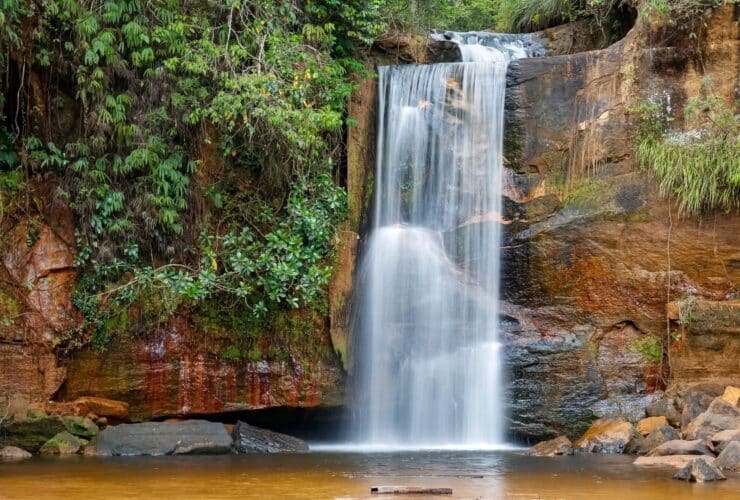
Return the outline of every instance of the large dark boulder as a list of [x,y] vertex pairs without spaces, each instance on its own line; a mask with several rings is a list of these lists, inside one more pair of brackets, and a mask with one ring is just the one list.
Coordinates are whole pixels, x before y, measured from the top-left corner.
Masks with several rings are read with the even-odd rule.
[[702,383],[690,388],[684,396],[682,403],[681,424],[681,430],[685,432],[689,424],[697,417],[707,409],[714,399],[723,393],[723,388],[721,384],[713,383]]
[[47,441],[59,433],[67,430],[65,423],[61,417],[57,416],[49,416],[42,411],[36,410],[31,410],[24,416],[18,416],[4,422],[0,426],[0,446],[13,446],[18,447],[33,453],[37,452]]
[[736,471],[740,471],[740,442],[736,441],[731,441],[725,448],[716,459],[714,463],[715,466],[721,469]]
[[716,397],[709,406],[706,411],[697,416],[687,427],[685,433],[686,439],[699,439],[708,440],[718,432],[731,429],[740,429],[740,409],[736,406],[724,400],[720,397]]
[[646,454],[667,442],[681,439],[677,431],[672,427],[668,425],[664,425],[653,430],[641,443],[637,451],[641,454]]
[[86,450],[86,454],[102,456],[152,456],[190,454],[226,454],[230,452],[232,441],[223,424],[201,420],[189,420],[178,423],[150,422],[134,424],[125,424],[109,427],[100,433],[91,444],[91,450]]
[[234,444],[234,450],[238,453],[242,454],[255,453],[287,453],[306,452],[309,448],[305,441],[291,436],[252,426],[244,422],[240,421],[234,426],[232,433]]

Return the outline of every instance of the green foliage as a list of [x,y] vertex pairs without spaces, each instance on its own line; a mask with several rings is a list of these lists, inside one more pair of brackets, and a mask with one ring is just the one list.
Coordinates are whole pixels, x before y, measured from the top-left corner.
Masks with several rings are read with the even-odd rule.
[[[384,29],[381,1],[291,0],[181,0],[84,2],[79,0],[42,0],[36,3],[1,0],[0,45],[9,56],[0,62],[5,89],[19,83],[6,75],[33,67],[46,86],[45,95],[64,95],[79,107],[81,125],[60,127],[37,114],[0,130],[0,208],[9,197],[20,198],[27,178],[43,176],[61,179],[57,195],[68,198],[77,218],[79,277],[73,301],[86,318],[82,327],[62,342],[73,347],[89,342],[102,347],[119,327],[120,311],[136,310],[147,326],[163,319],[145,308],[147,301],[161,304],[163,317],[208,299],[239,303],[258,318],[281,308],[296,308],[321,301],[331,271],[334,230],[346,212],[346,194],[331,181],[339,153],[347,100],[353,88],[351,71],[363,65],[351,58]],[[10,109],[0,94],[2,120],[36,104],[23,100]],[[9,89],[24,99],[31,93]]]
[[671,119],[664,114],[660,105],[653,103],[642,104],[636,111],[641,114],[642,120],[636,153],[641,166],[654,174],[659,183],[662,196],[675,197],[681,214],[698,215],[706,211],[717,209],[729,212],[740,208],[740,121],[720,97],[713,95],[711,81],[706,79],[701,94],[688,100],[684,110],[686,125],[690,133],[668,135],[665,131]]
[[663,351],[660,341],[656,338],[652,336],[645,336],[647,337],[637,339],[630,343],[629,348],[631,351],[639,353],[645,362],[654,363],[661,363]]
[[646,0],[641,7],[641,14],[647,18],[653,20],[665,20],[670,24],[675,25],[683,21],[699,19],[708,9],[715,8],[723,4],[736,4],[738,0]]

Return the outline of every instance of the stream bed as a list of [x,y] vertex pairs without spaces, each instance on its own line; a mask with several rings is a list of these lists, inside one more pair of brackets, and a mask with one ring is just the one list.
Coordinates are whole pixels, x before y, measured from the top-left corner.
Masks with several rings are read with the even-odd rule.
[[[86,499],[173,498],[184,499],[355,498],[391,498],[383,495],[369,495],[372,486],[396,485],[453,488],[453,495],[423,498],[560,499],[659,499],[710,498],[717,500],[737,498],[740,490],[740,475],[729,473],[727,481],[701,484],[679,482],[671,478],[675,471],[671,469],[646,469],[632,466],[633,457],[616,455],[585,455],[555,458],[537,458],[510,451],[494,452],[430,451],[379,453],[313,452],[305,454],[279,455],[134,457],[97,458],[77,456],[66,458],[38,458],[16,463],[0,462],[0,499]],[[404,494],[401,498],[420,498]]]

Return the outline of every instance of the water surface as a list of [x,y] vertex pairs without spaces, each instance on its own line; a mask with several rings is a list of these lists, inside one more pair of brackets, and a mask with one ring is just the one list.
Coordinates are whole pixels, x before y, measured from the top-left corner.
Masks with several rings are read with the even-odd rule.
[[645,469],[632,466],[633,457],[592,455],[555,458],[532,458],[513,452],[463,452],[440,451],[415,453],[329,453],[315,452],[300,455],[204,456],[115,458],[104,459],[87,457],[53,458],[37,458],[19,463],[0,463],[0,499],[148,499],[171,498],[186,499],[319,498],[390,498],[369,493],[372,486],[391,485],[453,487],[454,495],[434,498],[548,499],[681,499],[688,498],[737,499],[740,491],[740,474],[730,474],[727,481],[703,484],[691,484],[672,480],[673,469]]

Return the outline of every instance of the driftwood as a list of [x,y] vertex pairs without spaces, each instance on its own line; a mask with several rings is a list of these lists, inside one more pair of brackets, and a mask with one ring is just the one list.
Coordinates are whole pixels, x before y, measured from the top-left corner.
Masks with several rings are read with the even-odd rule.
[[453,492],[451,488],[437,487],[398,486],[380,486],[376,487],[371,487],[371,494],[396,494],[437,495],[451,495]]

